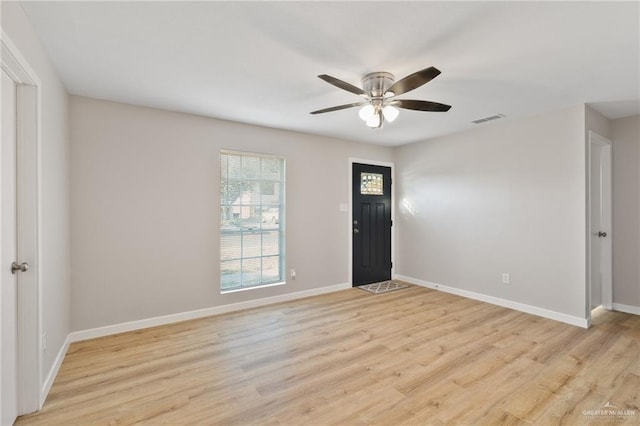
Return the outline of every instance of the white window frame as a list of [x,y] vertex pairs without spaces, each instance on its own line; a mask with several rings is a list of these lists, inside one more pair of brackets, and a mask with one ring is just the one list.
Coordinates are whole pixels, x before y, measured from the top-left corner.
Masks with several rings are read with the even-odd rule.
[[[230,150],[222,149],[220,153],[220,211],[221,217],[219,230],[220,234],[220,281],[219,285],[221,294],[285,284],[286,274],[286,231],[286,157],[261,153]],[[261,159],[276,159],[282,161],[281,177],[280,181],[262,178],[262,166],[259,178],[246,178],[242,180],[257,183],[260,190],[265,182],[272,182],[279,185],[279,190],[273,191],[279,194],[277,206],[278,210],[278,238],[279,276],[277,281],[262,281],[258,283],[244,285],[242,281],[244,277],[240,271],[240,286],[223,288],[223,263],[231,261],[238,261],[242,262],[246,259],[261,259],[269,257],[273,257],[277,255],[265,255],[245,257],[241,254],[239,258],[227,259],[222,259],[223,248],[223,236],[233,232],[240,232],[242,242],[245,233],[254,233],[259,232],[261,236],[267,232],[273,232],[273,229],[263,229],[263,221],[259,221],[259,230],[244,231],[241,225],[238,230],[230,231],[224,229],[224,209],[229,207],[225,202],[222,189],[225,172],[222,167],[223,156],[257,157]],[[235,204],[240,209],[251,206],[242,204]],[[261,212],[263,208],[262,199],[258,207]],[[272,207],[276,205],[272,203],[267,204]],[[226,175],[228,180],[228,171]]]

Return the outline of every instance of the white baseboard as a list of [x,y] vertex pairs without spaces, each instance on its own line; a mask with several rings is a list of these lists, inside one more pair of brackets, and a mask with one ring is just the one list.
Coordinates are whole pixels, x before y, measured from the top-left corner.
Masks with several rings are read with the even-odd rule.
[[40,404],[39,410],[41,409],[47,397],[56,377],[61,366],[70,344],[70,336],[67,336],[55,359],[53,364],[42,386],[39,404]]
[[613,310],[631,314],[640,315],[640,307],[616,303],[613,303]]
[[589,323],[588,319],[573,316],[557,312],[534,306],[495,297],[462,289],[460,289],[401,275],[395,275],[396,279],[424,287],[488,303],[512,309],[576,326],[584,328],[589,328]]
[[68,338],[69,342],[75,342],[131,331],[189,320],[247,309],[319,295],[351,288],[351,284],[346,283],[285,294],[253,300],[190,311],[156,317],[112,325],[90,329],[72,332]]

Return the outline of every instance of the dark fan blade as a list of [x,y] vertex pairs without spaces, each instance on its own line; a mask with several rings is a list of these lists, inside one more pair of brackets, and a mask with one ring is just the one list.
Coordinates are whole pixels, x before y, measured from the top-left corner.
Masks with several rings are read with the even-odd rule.
[[310,114],[317,114],[329,112],[336,111],[353,107],[361,106],[367,104],[367,102],[360,102],[358,103],[354,103],[337,106],[318,110],[310,112]]
[[414,73],[394,83],[386,92],[393,92],[396,96],[413,90],[423,85],[439,75],[441,72],[433,66]]
[[348,91],[357,95],[366,95],[366,93],[361,89],[351,84],[331,76],[327,75],[318,75],[318,77],[326,82],[344,90]]
[[452,106],[444,104],[429,101],[415,100],[393,100],[390,104],[397,107],[407,109],[420,111],[443,112],[448,111]]

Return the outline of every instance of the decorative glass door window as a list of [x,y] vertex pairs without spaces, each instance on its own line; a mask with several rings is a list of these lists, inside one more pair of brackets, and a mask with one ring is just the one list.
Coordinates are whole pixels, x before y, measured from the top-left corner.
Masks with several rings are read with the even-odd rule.
[[375,173],[365,173],[361,173],[360,186],[360,190],[362,195],[384,195],[383,186],[383,175]]

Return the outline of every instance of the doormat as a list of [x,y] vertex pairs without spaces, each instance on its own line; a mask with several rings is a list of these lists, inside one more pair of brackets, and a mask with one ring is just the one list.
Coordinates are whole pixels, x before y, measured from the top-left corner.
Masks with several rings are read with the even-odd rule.
[[390,281],[386,281],[375,283],[359,286],[357,288],[376,294],[379,294],[407,288],[408,286],[392,280],[388,280]]

